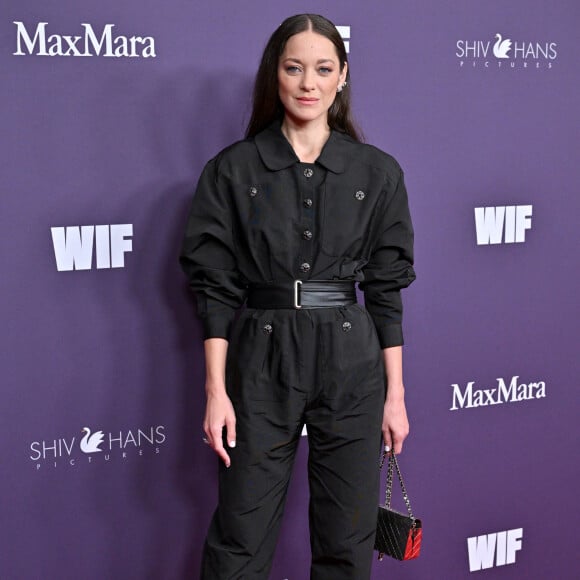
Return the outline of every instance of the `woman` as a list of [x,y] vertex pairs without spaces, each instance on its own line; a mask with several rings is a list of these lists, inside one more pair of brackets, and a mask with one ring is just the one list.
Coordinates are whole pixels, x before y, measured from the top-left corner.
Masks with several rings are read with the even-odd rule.
[[[321,16],[306,14],[287,18],[273,34],[264,51],[255,84],[253,112],[245,140],[228,147],[207,164],[199,182],[189,219],[180,261],[196,294],[205,334],[207,404],[204,425],[208,443],[220,457],[219,502],[205,544],[202,571],[203,579],[268,578],[293,462],[303,425],[307,424],[309,448],[310,526],[312,556],[311,579],[365,579],[370,575],[378,495],[378,455],[381,433],[385,444],[399,453],[408,431],[402,375],[401,289],[413,282],[412,255],[413,234],[402,171],[393,157],[361,142],[351,120],[347,55],[341,38],[333,24]],[[366,309],[356,303],[355,281],[364,292]]]

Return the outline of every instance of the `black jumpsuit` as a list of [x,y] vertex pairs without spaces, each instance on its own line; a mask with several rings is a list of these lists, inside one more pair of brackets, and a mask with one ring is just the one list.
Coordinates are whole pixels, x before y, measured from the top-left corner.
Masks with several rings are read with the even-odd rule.
[[[301,163],[276,122],[254,137],[229,146],[207,164],[200,178],[192,206],[180,260],[196,296],[206,338],[221,337],[229,340],[226,368],[226,387],[236,413],[237,446],[230,450],[231,468],[220,465],[219,502],[208,533],[202,567],[203,580],[268,579],[293,461],[303,425],[307,424],[309,449],[310,524],[312,555],[311,578],[318,580],[364,579],[369,578],[378,498],[378,457],[385,390],[385,371],[381,348],[403,344],[401,289],[413,282],[413,234],[402,170],[390,155],[333,130],[316,163]],[[309,309],[271,309],[246,308],[235,318],[251,284],[290,282],[294,280],[355,280],[365,295],[365,308],[360,305]]]

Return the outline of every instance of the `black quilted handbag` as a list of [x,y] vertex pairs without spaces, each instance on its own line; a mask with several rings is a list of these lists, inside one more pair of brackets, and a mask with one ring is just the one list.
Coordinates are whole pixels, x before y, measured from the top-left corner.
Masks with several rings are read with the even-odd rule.
[[[399,560],[410,560],[418,557],[420,552],[422,537],[422,524],[421,520],[413,516],[410,503],[394,451],[389,453],[385,451],[381,458],[379,469],[384,464],[385,458],[388,454],[388,466],[385,505],[379,505],[375,541],[375,549],[379,552],[378,559],[382,560],[385,554]],[[393,481],[393,468],[396,469],[408,514],[403,514],[391,509],[391,501]]]

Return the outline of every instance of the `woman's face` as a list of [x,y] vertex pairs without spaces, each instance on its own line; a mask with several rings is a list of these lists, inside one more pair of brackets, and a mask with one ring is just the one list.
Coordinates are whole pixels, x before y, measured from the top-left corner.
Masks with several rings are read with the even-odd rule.
[[305,31],[289,37],[278,65],[278,82],[279,96],[288,117],[296,124],[303,125],[315,122],[327,123],[327,113],[335,98],[339,86],[346,80],[347,66],[345,62],[341,72],[336,49],[329,39],[312,31]]

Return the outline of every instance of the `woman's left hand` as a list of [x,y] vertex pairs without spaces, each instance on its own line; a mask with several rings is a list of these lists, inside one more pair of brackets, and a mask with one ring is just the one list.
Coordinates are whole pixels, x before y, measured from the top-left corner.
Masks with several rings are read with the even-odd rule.
[[394,398],[387,397],[385,402],[382,426],[383,439],[385,444],[397,454],[402,452],[403,442],[409,433],[409,424],[404,399],[401,395]]

